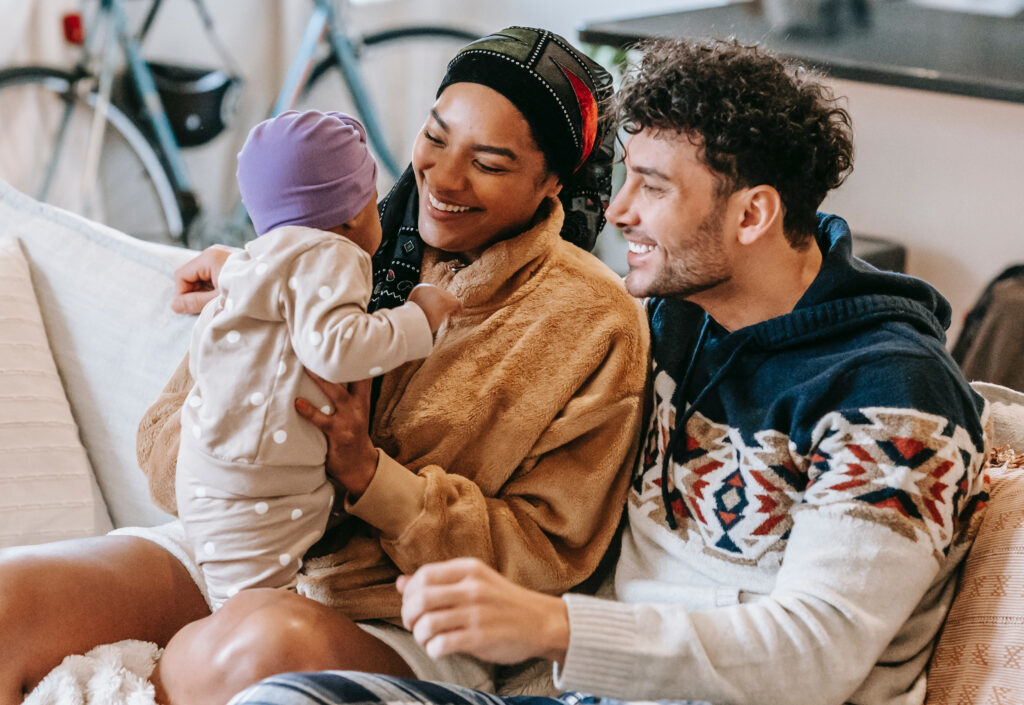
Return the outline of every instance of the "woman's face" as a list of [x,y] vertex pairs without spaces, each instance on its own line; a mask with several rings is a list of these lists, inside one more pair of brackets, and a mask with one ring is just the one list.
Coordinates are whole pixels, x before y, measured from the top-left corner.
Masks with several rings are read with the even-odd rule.
[[489,87],[472,83],[455,83],[446,88],[435,104],[413,147],[412,163],[419,193],[419,230],[424,242],[443,251],[462,253],[474,259],[490,244],[519,234],[529,227],[542,200],[557,195],[561,187],[556,175],[547,169],[544,156],[534,141],[525,118],[507,98]]

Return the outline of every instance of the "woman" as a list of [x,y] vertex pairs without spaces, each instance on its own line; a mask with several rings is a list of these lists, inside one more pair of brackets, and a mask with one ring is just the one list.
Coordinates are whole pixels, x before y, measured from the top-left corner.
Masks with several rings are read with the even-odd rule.
[[[440,331],[433,354],[383,377],[370,424],[369,385],[321,386],[331,400],[330,415],[299,399],[295,408],[328,435],[328,467],[339,486],[341,524],[328,533],[305,565],[300,596],[282,591],[245,590],[208,618],[194,558],[184,549],[177,523],[159,530],[131,530],[67,547],[31,552],[0,570],[0,594],[14,596],[0,607],[0,632],[33,635],[26,643],[34,656],[0,664],[0,705],[20,702],[20,688],[30,685],[68,653],[129,636],[164,643],[180,628],[159,666],[167,703],[223,703],[243,686],[280,671],[345,668],[449,680],[476,687],[490,687],[489,668],[468,658],[430,659],[406,631],[386,621],[400,616],[395,579],[429,561],[471,555],[525,586],[557,594],[579,583],[595,569],[617,526],[638,431],[646,363],[646,325],[617,278],[581,248],[593,245],[607,188],[610,138],[598,126],[598,102],[609,89],[608,75],[559,37],[540,30],[513,28],[470,45],[454,59],[414,150],[412,165],[381,206],[386,242],[375,259],[377,285],[371,305],[397,305],[418,280],[444,287],[460,298],[464,313]],[[139,427],[139,454],[157,503],[171,510],[178,413],[191,382],[183,364]],[[182,310],[209,296],[223,252],[214,249],[183,270]],[[53,607],[64,607],[63,621],[51,615],[29,618],[30,589],[44,577],[54,586]]]

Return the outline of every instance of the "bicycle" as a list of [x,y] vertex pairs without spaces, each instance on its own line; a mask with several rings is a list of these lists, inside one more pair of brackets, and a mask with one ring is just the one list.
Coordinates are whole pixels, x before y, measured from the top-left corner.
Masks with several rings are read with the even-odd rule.
[[[0,164],[0,177],[33,197],[73,211],[143,239],[187,245],[206,245],[191,231],[203,209],[183,159],[182,148],[157,88],[152,67],[143,59],[141,45],[163,0],[153,0],[139,31],[129,31],[123,0],[99,0],[83,42],[80,59],[71,70],[47,66],[19,66],[0,70]],[[351,96],[352,110],[366,125],[369,141],[385,173],[397,178],[406,159],[398,157],[383,127],[369,86],[359,70],[370,49],[397,56],[396,46],[417,49],[420,40],[440,45],[444,63],[462,46],[480,35],[461,29],[442,25],[412,25],[386,29],[360,36],[350,33],[345,19],[347,0],[313,0],[313,9],[270,114],[276,114],[294,106],[340,109],[336,98],[321,95],[332,80]],[[192,0],[219,51],[211,17],[201,0]],[[122,84],[114,80],[118,52],[130,79]],[[417,55],[412,68],[420,69],[425,61]],[[428,106],[417,106],[420,121]]]

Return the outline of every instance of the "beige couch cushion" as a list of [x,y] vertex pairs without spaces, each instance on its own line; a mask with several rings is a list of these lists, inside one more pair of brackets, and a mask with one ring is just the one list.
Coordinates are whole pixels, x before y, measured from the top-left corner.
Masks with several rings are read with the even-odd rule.
[[0,547],[37,543],[100,534],[110,529],[110,519],[94,479],[53,360],[32,286],[28,266],[16,238],[0,236]]
[[1024,702],[1024,395],[995,385],[978,385],[974,387],[990,401],[992,416],[992,445],[1000,450],[996,456],[997,467],[991,469],[990,501],[978,536],[964,566],[958,591],[931,661],[928,677],[928,705],[1018,705]]
[[173,269],[195,254],[190,251],[144,242],[36,201],[0,182],[0,235],[17,235],[26,253],[35,291],[57,367],[84,445],[115,526],[157,524],[170,518],[151,504],[145,480],[137,466],[135,451],[136,427],[144,411],[156,397],[186,351],[194,317],[174,315],[168,305],[173,293]]

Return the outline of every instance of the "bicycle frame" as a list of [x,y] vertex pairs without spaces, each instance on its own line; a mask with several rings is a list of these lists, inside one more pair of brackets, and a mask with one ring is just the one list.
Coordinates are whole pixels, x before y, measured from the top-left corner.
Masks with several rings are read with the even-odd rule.
[[[145,138],[149,140],[174,193],[183,222],[182,239],[199,210],[198,200],[181,151],[157,88],[155,78],[142,54],[142,43],[162,0],[154,0],[139,30],[135,32],[129,30],[124,0],[96,0],[95,10],[86,25],[86,40],[74,72],[82,81],[76,91],[95,94],[95,111],[82,178],[82,191],[88,196],[97,182],[98,165],[103,146],[103,125],[112,113],[107,109],[114,89],[114,76],[119,64],[117,54],[120,50],[139,109],[128,118],[141,125]],[[336,0],[312,0],[313,8],[271,111],[272,116],[294,107],[317,61],[318,44],[326,43],[352,99],[354,110],[363,122],[380,164],[396,179],[405,166],[397,162],[385,141],[383,127],[359,69],[358,52],[362,39],[348,34],[343,13]],[[67,134],[65,127],[71,116],[72,104],[69,100],[61,126],[56,155]],[[44,194],[56,171],[56,157],[47,165],[43,181]]]
[[[82,96],[93,95],[94,111],[81,178],[82,193],[88,216],[92,192],[96,184],[104,137],[104,125],[116,112],[110,112],[118,48],[122,52],[140,107],[139,114],[145,121],[149,134],[142,137],[148,141],[173,192],[181,220],[175,231],[184,243],[188,228],[200,210],[197,197],[150,69],[142,57],[141,42],[129,31],[122,0],[99,0],[94,14],[86,25],[86,35],[81,54],[74,70],[76,80],[71,83],[69,90]],[[44,200],[54,178],[59,156],[63,149],[74,105],[74,94],[68,101],[59,127],[56,149],[44,172],[40,198]],[[155,0],[145,24],[147,28],[162,0]],[[86,90],[78,89],[79,81],[85,84]],[[98,71],[92,65],[98,61]]]
[[141,44],[128,30],[123,7],[124,0],[100,0],[95,17],[87,34],[87,39],[79,65],[79,71],[84,75],[89,73],[88,63],[91,57],[99,55],[96,44],[103,38],[102,67],[99,77],[100,100],[104,102],[109,100],[114,68],[113,56],[115,39],[125,58],[127,69],[131,74],[145,115],[176,192],[193,193],[193,187],[162,102],[156,88],[154,77],[142,56]]
[[365,125],[370,141],[376,152],[379,160],[391,175],[397,179],[404,167],[395,161],[383,139],[384,132],[372,105],[372,101],[363,84],[363,80],[357,69],[358,61],[352,39],[344,32],[331,0],[313,0],[314,10],[307,24],[299,46],[287,72],[281,89],[272,109],[272,115],[276,115],[294,106],[313,66],[316,49],[320,42],[326,40],[336,56],[354,103],[356,111]]

